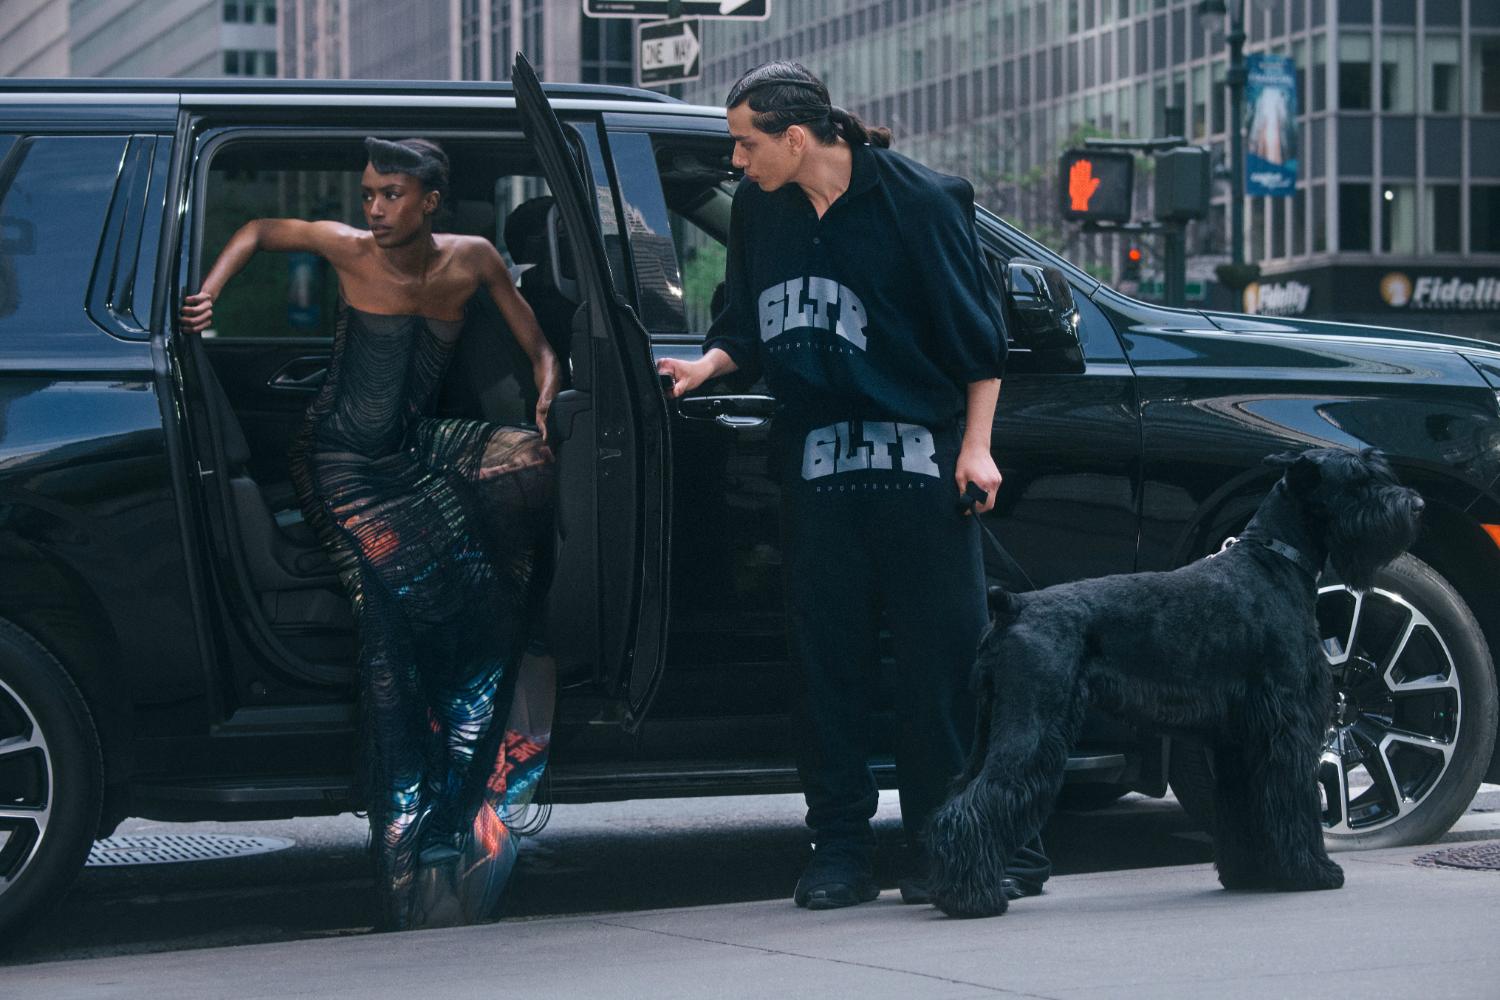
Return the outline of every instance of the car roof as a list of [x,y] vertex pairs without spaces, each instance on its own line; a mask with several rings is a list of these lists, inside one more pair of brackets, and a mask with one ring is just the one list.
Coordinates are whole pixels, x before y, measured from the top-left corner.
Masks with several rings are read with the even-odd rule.
[[[135,127],[169,127],[180,109],[281,113],[279,109],[415,110],[514,109],[515,91],[510,81],[409,81],[200,78],[188,79],[138,79],[125,78],[35,79],[0,79],[0,119],[14,126],[80,130],[129,124]],[[543,91],[556,111],[646,114],[653,116],[724,118],[723,108],[693,105],[666,95],[630,87],[576,83],[544,83]]]
[[[0,94],[77,94],[84,100],[97,95],[159,95],[164,96],[206,94],[242,96],[250,105],[260,96],[294,94],[335,98],[342,95],[514,97],[514,88],[510,81],[340,80],[281,78],[6,78],[0,79]],[[549,98],[563,98],[681,104],[680,99],[649,90],[613,85],[577,83],[543,83],[543,89]]]

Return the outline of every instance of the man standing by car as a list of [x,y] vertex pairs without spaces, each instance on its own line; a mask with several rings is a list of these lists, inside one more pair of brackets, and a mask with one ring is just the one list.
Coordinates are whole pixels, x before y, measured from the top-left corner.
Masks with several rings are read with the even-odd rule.
[[[975,241],[972,186],[888,151],[891,135],[832,105],[823,83],[797,63],[773,62],[751,69],[732,87],[727,104],[735,163],[746,175],[734,199],[726,275],[727,307],[698,362],[660,361],[679,397],[720,374],[764,368],[777,405],[774,458],[781,480],[791,640],[804,684],[797,720],[798,765],[817,849],[794,894],[798,906],[825,910],[875,899],[872,819],[879,801],[866,747],[882,617],[892,636],[897,667],[897,764],[903,822],[917,877],[902,883],[903,900],[924,903],[922,831],[962,766],[973,723],[966,678],[988,613],[976,522],[960,509],[960,494],[972,483],[985,493],[975,511],[991,510],[1001,477],[990,452],[990,435],[1003,367],[1006,340]],[[1050,869],[1037,844],[1013,861],[1016,893],[1038,892]]]

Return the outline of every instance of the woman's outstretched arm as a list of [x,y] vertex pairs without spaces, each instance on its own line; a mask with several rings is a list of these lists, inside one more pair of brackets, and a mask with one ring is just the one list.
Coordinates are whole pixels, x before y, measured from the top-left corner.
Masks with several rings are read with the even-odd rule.
[[493,244],[482,238],[474,238],[471,247],[481,280],[501,312],[514,337],[532,362],[534,380],[538,393],[535,419],[544,441],[546,437],[546,415],[560,387],[561,369],[557,356],[546,339],[533,311],[516,287],[503,260]]
[[257,251],[291,252],[298,251],[318,253],[337,266],[354,248],[361,231],[339,222],[289,219],[256,219],[245,224],[231,237],[202,283],[198,292],[185,297],[179,319],[179,328],[185,332],[198,333],[211,326],[213,303],[229,280],[243,269]]

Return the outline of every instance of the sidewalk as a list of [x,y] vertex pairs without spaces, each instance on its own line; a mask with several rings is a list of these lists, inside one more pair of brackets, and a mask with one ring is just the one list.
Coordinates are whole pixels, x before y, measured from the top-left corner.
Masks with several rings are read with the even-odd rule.
[[1064,998],[1255,998],[1353,995],[1492,998],[1500,996],[1500,872],[1418,867],[1411,861],[1435,846],[1336,855],[1348,874],[1346,888],[1333,893],[1225,893],[1207,865],[1056,877],[1043,897],[1019,901],[1005,918],[951,921],[929,908],[904,907],[893,891],[871,904],[829,913],[804,913],[785,901],[511,922],[470,928],[44,964],[0,970],[0,995],[60,998],[314,997],[329,1000],[395,996],[584,998],[839,997],[953,1000],[996,996]]

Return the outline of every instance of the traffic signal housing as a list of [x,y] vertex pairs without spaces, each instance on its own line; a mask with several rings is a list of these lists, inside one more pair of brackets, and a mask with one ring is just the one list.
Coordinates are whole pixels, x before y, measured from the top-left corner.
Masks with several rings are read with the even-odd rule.
[[1199,146],[1180,146],[1160,152],[1156,158],[1154,193],[1154,213],[1156,220],[1182,222],[1203,218],[1208,215],[1211,197],[1211,167],[1209,150]]
[[1060,201],[1062,216],[1067,220],[1123,223],[1131,220],[1134,171],[1134,155],[1128,152],[1077,149],[1064,152],[1059,163]]
[[1122,280],[1139,282],[1141,278],[1143,252],[1140,246],[1131,244],[1127,247],[1124,256],[1122,271]]

